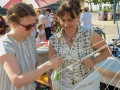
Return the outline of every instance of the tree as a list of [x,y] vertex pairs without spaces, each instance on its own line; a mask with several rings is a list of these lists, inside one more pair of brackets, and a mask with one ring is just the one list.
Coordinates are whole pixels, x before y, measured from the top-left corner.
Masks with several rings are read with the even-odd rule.
[[86,2],[90,4],[90,10],[92,13],[92,4],[91,6],[92,0],[86,0]]

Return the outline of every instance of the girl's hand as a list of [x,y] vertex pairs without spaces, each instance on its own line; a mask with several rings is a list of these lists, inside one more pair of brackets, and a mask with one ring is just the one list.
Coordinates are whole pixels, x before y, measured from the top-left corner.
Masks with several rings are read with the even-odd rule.
[[50,59],[51,68],[54,69],[60,67],[60,66],[62,63],[62,61],[59,56],[55,55]]

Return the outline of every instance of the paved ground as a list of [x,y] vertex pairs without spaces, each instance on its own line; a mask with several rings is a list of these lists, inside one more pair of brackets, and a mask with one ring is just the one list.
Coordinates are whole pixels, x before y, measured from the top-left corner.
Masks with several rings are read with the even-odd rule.
[[[107,38],[108,38],[112,36],[118,36],[118,32],[116,24],[113,23],[113,21],[102,21],[98,20],[98,13],[92,13],[92,17],[93,17],[92,21],[93,25],[99,26],[99,27],[103,28],[105,26],[104,30],[103,30],[106,34]],[[120,21],[118,21],[119,27],[120,25]]]

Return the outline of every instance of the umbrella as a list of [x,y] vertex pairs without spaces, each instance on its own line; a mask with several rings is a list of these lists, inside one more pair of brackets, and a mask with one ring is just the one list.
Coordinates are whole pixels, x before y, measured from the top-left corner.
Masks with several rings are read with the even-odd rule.
[[23,0],[24,3],[31,4],[35,7],[33,8],[38,8],[46,6],[54,3],[58,1],[59,0]]
[[[19,3],[23,1],[21,0],[7,0],[9,1],[4,3],[4,6],[1,7],[8,8],[12,5],[16,3]],[[3,3],[3,0],[2,1]]]
[[43,7],[56,2],[59,0],[35,0],[39,7]]
[[8,8],[12,5],[16,3],[21,3],[21,2],[29,4],[33,4],[34,7],[37,8],[46,6],[54,3],[58,1],[59,0],[3,0],[5,1],[1,0],[0,1],[1,1],[0,5],[5,8]]

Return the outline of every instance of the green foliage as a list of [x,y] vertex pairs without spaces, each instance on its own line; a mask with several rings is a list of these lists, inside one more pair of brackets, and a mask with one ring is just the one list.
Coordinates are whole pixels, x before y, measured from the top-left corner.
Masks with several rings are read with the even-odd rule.
[[113,9],[107,8],[103,9],[100,9],[97,11],[102,12],[113,12]]
[[[103,3],[107,3],[107,2],[111,4],[113,4],[113,0],[85,0],[89,2],[93,2],[95,4]],[[116,2],[117,4],[119,0],[116,0]]]
[[57,3],[60,4],[64,1],[62,0],[58,0]]
[[98,0],[92,0],[94,4],[98,4]]

